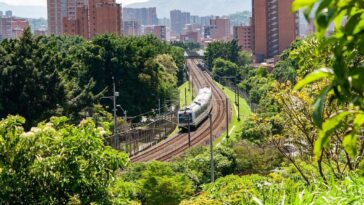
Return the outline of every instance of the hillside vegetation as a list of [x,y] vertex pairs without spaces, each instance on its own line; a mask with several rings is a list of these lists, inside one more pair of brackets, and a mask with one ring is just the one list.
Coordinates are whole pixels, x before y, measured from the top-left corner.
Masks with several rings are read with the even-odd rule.
[[[316,35],[297,40],[280,56],[280,60],[271,73],[266,67],[251,68],[251,54],[240,51],[236,41],[211,43],[206,50],[205,62],[214,79],[227,87],[231,85],[226,77],[234,80],[251,108],[252,113],[244,113],[243,124],[239,124],[239,132],[213,147],[215,181],[211,180],[210,148],[202,146],[191,150],[172,162],[131,163],[126,154],[116,151],[105,145],[106,137],[110,135],[110,114],[97,103],[101,95],[110,95],[111,76],[115,76],[115,81],[120,91],[119,103],[125,104],[134,113],[155,107],[158,98],[170,98],[176,94],[178,79],[183,83],[183,50],[162,42],[150,36],[134,38],[117,37],[112,35],[100,36],[89,42],[79,38],[61,37],[32,37],[28,30],[20,40],[3,41],[0,45],[0,112],[2,119],[0,125],[0,204],[109,204],[182,205],[232,204],[362,204],[364,199],[364,140],[362,136],[364,120],[364,18],[363,1],[328,0],[320,1],[294,0],[293,10],[304,9],[307,15],[315,8]],[[98,117],[84,119],[84,110],[91,106]],[[335,33],[326,36],[327,29],[333,22],[336,26]],[[20,114],[24,117],[7,114]]]

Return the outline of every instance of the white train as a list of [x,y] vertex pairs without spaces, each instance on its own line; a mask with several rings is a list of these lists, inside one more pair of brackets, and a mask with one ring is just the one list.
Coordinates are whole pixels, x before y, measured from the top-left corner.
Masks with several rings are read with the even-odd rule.
[[204,88],[200,89],[198,94],[192,103],[178,112],[178,124],[179,128],[186,129],[188,129],[188,125],[193,129],[199,126],[200,123],[208,117],[208,115],[212,108],[212,92],[210,88]]

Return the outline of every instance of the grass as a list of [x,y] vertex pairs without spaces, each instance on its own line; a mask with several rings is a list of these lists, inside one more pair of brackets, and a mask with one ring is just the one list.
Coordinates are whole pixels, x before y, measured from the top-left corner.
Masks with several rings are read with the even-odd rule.
[[[240,122],[237,117],[238,113],[238,109],[236,104],[235,103],[235,93],[227,87],[224,86],[216,82],[215,83],[225,94],[227,96],[231,106],[232,112],[232,117],[230,122],[229,123],[229,139],[236,139],[241,136],[240,135],[245,119],[250,116],[251,112],[251,110],[244,98],[240,97],[239,96],[240,107],[239,105],[240,115]],[[226,134],[227,136],[226,130],[222,135],[215,140],[214,144],[218,146],[220,144],[225,140],[226,140]]]
[[187,81],[178,88],[179,92],[180,106],[180,108],[182,108],[186,106],[185,103],[185,88],[187,92],[187,94],[186,92],[187,96],[187,105],[189,105],[192,101],[192,90],[188,89],[190,88],[190,83]]

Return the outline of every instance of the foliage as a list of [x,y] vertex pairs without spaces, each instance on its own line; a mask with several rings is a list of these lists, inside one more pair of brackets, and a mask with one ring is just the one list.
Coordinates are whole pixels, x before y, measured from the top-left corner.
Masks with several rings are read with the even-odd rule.
[[201,49],[201,44],[192,42],[190,41],[186,42],[182,42],[174,41],[176,42],[171,42],[171,45],[182,48],[185,50],[189,50],[191,51]]
[[87,120],[82,122],[77,126],[67,124],[67,118],[53,118],[47,123],[42,123],[28,132],[24,132],[22,125],[25,121],[23,117],[11,116],[0,122],[0,185],[2,188],[0,192],[0,204],[21,204],[25,203],[36,204],[65,204],[73,200],[79,201],[81,204],[98,203],[110,203],[110,197],[107,189],[112,182],[116,170],[124,168],[128,162],[128,158],[126,154],[117,152],[110,147],[105,147],[103,143],[103,136],[105,130],[96,128],[93,122]]
[[218,58],[222,58],[226,60],[230,61],[234,63],[239,63],[239,54],[240,48],[236,39],[228,42],[215,42],[209,43],[205,53],[205,63],[207,67],[211,70],[213,66],[213,61]]
[[166,163],[158,162],[152,162],[147,164],[136,164],[126,170],[122,177],[125,180],[135,184],[138,186],[138,190],[139,200],[146,204],[179,204],[180,201],[187,198],[193,193],[193,186],[191,181],[185,173],[175,171],[171,165]]
[[297,59],[296,59],[290,56],[294,53],[298,53],[300,54],[296,57],[301,57],[302,51],[297,51],[295,50],[301,49],[303,43],[301,42],[306,42],[306,38],[303,40],[296,40],[291,44],[289,49],[287,49],[282,53],[280,57],[280,61],[276,64],[272,73],[274,77],[274,79],[282,83],[289,81],[293,83],[294,85],[296,82],[296,75],[298,67],[297,63]]
[[353,175],[349,176],[341,182],[330,181],[328,185],[324,184],[322,181],[318,181],[314,184],[310,186],[306,186],[302,183],[296,182],[288,178],[282,178],[279,173],[272,173],[270,177],[264,177],[257,175],[249,175],[240,177],[234,175],[221,178],[214,183],[204,186],[203,192],[197,197],[190,200],[184,201],[180,204],[185,205],[190,204],[197,205],[214,204],[218,205],[227,204],[298,204],[361,204],[363,199],[363,192],[364,178]]
[[212,71],[213,75],[217,77],[224,77],[233,76],[233,77],[237,76],[239,69],[239,68],[236,64],[229,61],[225,60],[221,58],[216,58],[213,62],[213,66]]
[[241,174],[267,174],[278,167],[279,167],[283,160],[283,157],[273,145],[268,143],[258,143],[260,144],[253,143],[246,141],[242,140],[232,146],[235,154],[236,154],[236,160],[237,166],[236,173]]
[[[360,132],[360,128],[363,123],[364,98],[363,94],[364,92],[363,81],[364,77],[363,66],[364,42],[363,38],[364,24],[364,11],[362,7],[364,1],[335,1],[331,0],[321,1],[310,1],[296,0],[293,5],[294,10],[305,9],[306,18],[313,10],[314,6],[316,6],[314,21],[317,29],[317,37],[326,44],[331,44],[335,45],[332,51],[333,56],[330,68],[320,69],[316,70],[310,74],[296,86],[297,90],[304,86],[323,79],[329,80],[326,86],[321,88],[321,93],[316,96],[316,101],[314,105],[314,115],[313,117],[315,125],[319,127],[320,131],[320,135],[315,143],[315,153],[319,161],[322,154],[328,147],[331,136],[335,134],[336,130],[343,129],[352,129],[347,134],[342,142],[347,153],[353,158],[360,154],[363,146],[359,144],[358,140]],[[345,105],[349,104],[352,106],[344,106],[341,111],[325,119],[324,113],[327,110],[326,103],[329,97],[331,102],[337,101],[341,105]],[[325,34],[330,24],[334,24],[336,33],[326,38]],[[348,112],[342,116],[341,112]]]
[[245,51],[240,51],[239,54],[239,60],[238,65],[240,66],[244,66],[249,65],[253,62],[253,58],[252,53]]
[[[4,118],[9,114],[20,114],[28,120],[25,125],[27,129],[41,121],[55,115],[67,115],[74,124],[79,122],[85,109],[90,109],[97,104],[102,96],[112,96],[112,77],[115,77],[116,89],[120,92],[120,96],[117,100],[130,115],[136,115],[149,111],[157,106],[159,97],[163,103],[168,100],[176,98],[178,80],[183,81],[184,60],[183,55],[183,49],[171,46],[152,36],[134,37],[121,37],[113,35],[98,36],[91,41],[85,41],[79,37],[63,37],[49,36],[33,37],[28,28],[21,39],[5,40],[0,43],[0,118]],[[140,91],[144,92],[144,101],[140,100]],[[182,80],[176,78],[177,72]],[[104,106],[107,101],[103,101]]]
[[35,121],[39,121],[48,118],[57,112],[58,106],[65,101],[65,86],[61,79],[61,76],[55,70],[61,66],[59,58],[54,51],[45,48],[37,39],[33,39],[29,29],[27,29],[20,40],[6,40],[2,41],[0,51],[0,118],[6,117],[9,114],[21,114],[31,121],[27,124],[28,128]]
[[[196,184],[199,185],[210,182],[211,178],[210,159],[210,151],[205,146],[204,148],[200,148],[193,152],[189,153],[177,162],[177,166],[179,166],[179,169],[185,172],[194,174],[193,178],[194,178]],[[236,156],[234,152],[231,148],[223,146],[218,146],[214,151],[215,176],[217,178],[231,174],[236,173]]]

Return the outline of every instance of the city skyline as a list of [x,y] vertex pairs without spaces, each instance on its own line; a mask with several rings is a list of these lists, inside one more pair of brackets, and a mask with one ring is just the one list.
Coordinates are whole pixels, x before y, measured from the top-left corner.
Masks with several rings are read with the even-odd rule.
[[[47,4],[47,0],[0,0],[0,3],[5,3],[10,5],[21,6],[27,5],[32,6],[46,6]],[[121,3],[126,5],[136,3],[142,2],[146,2],[149,0],[116,0],[117,3]]]

